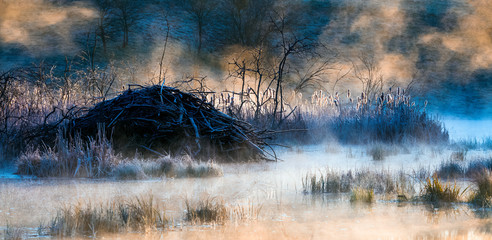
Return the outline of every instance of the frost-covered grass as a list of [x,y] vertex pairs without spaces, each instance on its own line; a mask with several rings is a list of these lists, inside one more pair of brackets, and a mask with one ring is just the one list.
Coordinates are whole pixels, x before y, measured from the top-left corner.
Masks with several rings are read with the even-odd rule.
[[144,159],[140,158],[128,159],[114,153],[110,143],[102,138],[90,141],[85,144],[79,139],[70,144],[60,137],[56,149],[34,150],[29,150],[20,155],[17,161],[17,174],[26,175],[31,175],[39,177],[87,177],[92,178],[113,177],[120,180],[130,180],[165,177],[209,177],[222,176],[222,168],[212,162],[204,163],[198,163],[194,161],[188,156],[177,157],[163,156],[156,159]]
[[140,160],[136,159],[123,162],[116,166],[109,174],[109,175],[121,180],[130,180],[160,177],[180,178],[187,177],[196,178],[215,177],[222,176],[223,174],[222,168],[218,165],[212,162],[204,163],[203,162],[199,163],[193,161],[187,156],[172,158],[168,156],[150,160]]
[[[425,106],[420,106],[412,101],[411,97],[399,89],[380,93],[372,98],[363,93],[359,96],[352,97],[349,90],[346,97],[341,96],[337,93],[331,94],[320,91],[316,91],[308,101],[302,98],[291,100],[297,104],[295,109],[288,113],[282,121],[272,129],[280,132],[276,139],[280,141],[289,141],[301,144],[331,139],[343,144],[371,144],[375,143],[396,144],[413,144],[417,143],[438,144],[447,144],[449,140],[449,135],[441,122],[436,118],[426,113]],[[231,96],[226,94],[224,98],[217,107],[233,113],[237,116],[261,127],[268,127],[272,120],[274,90],[270,90],[262,97],[264,104],[260,115],[252,114],[256,106],[253,99],[247,99],[243,105],[240,112],[236,112],[238,104],[230,103]],[[375,159],[385,158],[381,154],[375,153]]]
[[341,103],[340,97],[336,96],[328,96],[326,100],[317,100],[329,103],[326,107],[333,108],[334,115],[323,114],[323,111],[317,112],[305,113],[304,118],[312,132],[323,131],[323,129],[328,129],[325,134],[333,137],[341,143],[356,144],[367,144],[375,142],[403,144],[414,143],[430,143],[434,144],[443,143],[447,143],[449,137],[441,122],[426,113],[425,108],[419,106],[414,103],[408,95],[403,94],[401,90],[395,91],[390,91],[379,94],[375,99],[369,99],[364,93],[354,101],[349,97],[345,104]]

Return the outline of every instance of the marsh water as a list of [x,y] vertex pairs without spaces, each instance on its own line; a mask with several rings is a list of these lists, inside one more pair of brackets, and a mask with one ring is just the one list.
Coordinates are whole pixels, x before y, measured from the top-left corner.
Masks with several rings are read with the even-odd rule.
[[[349,194],[307,194],[303,192],[302,181],[307,173],[323,172],[327,168],[337,171],[356,171],[366,169],[390,171],[404,171],[408,173],[426,170],[431,171],[451,156],[453,150],[446,147],[432,147],[398,148],[381,161],[373,161],[366,147],[351,147],[328,143],[320,145],[277,149],[281,161],[222,165],[224,176],[208,178],[169,178],[128,181],[81,179],[34,179],[10,175],[7,168],[0,176],[0,225],[3,230],[8,226],[22,229],[26,238],[48,238],[38,231],[40,226],[47,226],[61,207],[76,204],[97,204],[120,198],[130,198],[152,194],[157,202],[164,203],[166,216],[171,220],[169,229],[144,233],[96,234],[100,238],[135,239],[322,239],[492,239],[492,222],[487,209],[476,209],[463,202],[442,207],[413,202],[405,203],[396,201],[394,196],[377,196],[373,204],[352,204]],[[183,220],[185,215],[185,200],[195,200],[218,197],[231,207],[243,207],[259,214],[244,220],[232,220],[220,225],[193,225]],[[491,152],[482,150],[472,150],[467,152],[465,161],[479,157],[490,157]]]

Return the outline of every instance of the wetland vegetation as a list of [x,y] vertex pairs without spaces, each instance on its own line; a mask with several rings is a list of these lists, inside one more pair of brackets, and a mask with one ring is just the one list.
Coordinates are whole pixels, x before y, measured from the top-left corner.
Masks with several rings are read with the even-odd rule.
[[492,126],[492,67],[490,29],[492,5],[485,1],[463,0],[372,0],[368,1],[296,0],[180,0],[62,0],[16,1],[0,1],[0,239],[252,239],[492,239],[492,140],[490,130]]

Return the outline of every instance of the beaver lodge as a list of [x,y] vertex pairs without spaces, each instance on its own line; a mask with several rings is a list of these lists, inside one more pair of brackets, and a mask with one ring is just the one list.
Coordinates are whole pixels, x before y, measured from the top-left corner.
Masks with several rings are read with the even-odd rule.
[[98,134],[98,129],[104,126],[106,136],[111,140],[114,149],[118,152],[134,155],[136,151],[145,155],[154,155],[169,154],[173,155],[188,154],[194,158],[204,160],[212,158],[221,161],[238,161],[256,159],[266,159],[265,138],[249,124],[222,113],[204,99],[190,93],[186,93],[171,87],[155,85],[138,89],[130,89],[113,99],[100,102],[83,115],[70,121],[69,130],[72,136],[80,134],[83,139],[93,138]]

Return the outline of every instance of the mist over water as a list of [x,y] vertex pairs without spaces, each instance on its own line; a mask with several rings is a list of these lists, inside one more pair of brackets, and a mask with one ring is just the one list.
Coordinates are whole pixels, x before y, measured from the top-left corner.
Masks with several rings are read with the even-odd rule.
[[[425,180],[414,177],[419,173],[431,175],[445,162],[456,162],[464,166],[476,160],[491,159],[490,149],[456,149],[446,145],[431,146],[413,145],[394,146],[390,144],[345,145],[329,140],[311,145],[275,147],[280,161],[225,164],[221,165],[225,176],[208,178],[182,178],[166,177],[132,181],[85,179],[42,179],[14,175],[15,167],[0,168],[0,237],[9,224],[23,228],[32,238],[43,238],[35,230],[41,223],[47,225],[61,207],[85,203],[99,204],[116,199],[129,199],[151,193],[165,207],[165,212],[173,221],[169,230],[153,232],[99,235],[107,238],[130,239],[140,238],[147,239],[356,239],[492,239],[490,209],[476,208],[465,202],[455,203],[442,207],[417,201],[403,202],[395,200],[395,196],[377,195],[373,204],[351,204],[350,193],[309,194],[302,188],[307,175],[324,173],[327,169],[339,173],[357,173],[364,170],[397,173],[402,171],[411,178],[418,196]],[[384,91],[400,87],[409,93],[420,107],[441,121],[448,131],[451,142],[463,140],[483,140],[492,138],[492,2],[487,0],[298,0],[284,1],[250,0],[263,9],[274,8],[283,10],[291,19],[288,31],[320,41],[318,56],[292,56],[286,80],[286,95],[290,95],[303,74],[308,74],[314,60],[327,62],[326,72],[319,76],[322,83],[302,90],[304,101],[309,101],[312,93],[320,89],[332,95],[339,92],[345,102],[346,89],[351,89],[354,97],[359,95],[362,87],[354,68],[363,65],[359,59],[367,57],[374,61],[376,72],[384,78]],[[235,30],[230,26],[231,14],[226,4],[214,5],[204,25],[202,46],[198,54],[198,34],[193,16],[175,0],[132,1],[136,16],[130,32],[128,46],[122,46],[123,35],[118,11],[110,12],[107,24],[107,49],[103,49],[101,33],[97,28],[102,12],[96,1],[0,0],[0,72],[15,68],[26,68],[43,63],[49,71],[63,75],[67,72],[66,63],[74,61],[73,70],[113,69],[120,83],[113,90],[117,94],[129,83],[147,85],[155,82],[160,70],[159,61],[163,59],[165,84],[193,77],[205,79],[206,86],[214,91],[239,91],[240,79],[231,76],[233,59],[239,59],[255,48],[255,33],[270,17],[255,8],[241,10],[256,17],[243,16],[244,27],[253,26],[254,33],[239,40],[232,36]],[[229,222],[223,225],[210,224],[194,225],[185,220],[185,199],[197,200],[209,197],[222,198],[228,206],[247,206],[251,204],[261,209],[259,218],[247,221]],[[383,151],[384,159],[376,160],[371,152],[375,149]],[[472,184],[468,177],[457,181],[464,189]],[[252,87],[257,79],[246,75],[246,84]],[[269,37],[272,47],[276,39]]]

